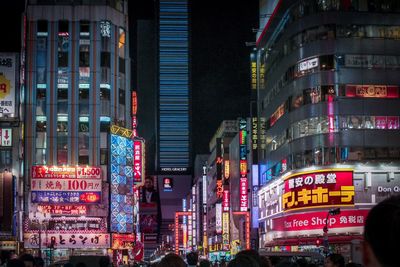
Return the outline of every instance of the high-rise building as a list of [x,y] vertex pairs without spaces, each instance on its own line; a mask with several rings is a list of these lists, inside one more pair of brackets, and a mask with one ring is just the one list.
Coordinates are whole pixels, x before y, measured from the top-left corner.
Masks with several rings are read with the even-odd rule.
[[[131,108],[129,37],[127,1],[122,0],[112,1],[101,0],[93,1],[29,0],[27,4],[26,15],[26,65],[25,86],[26,112],[24,132],[25,136],[24,170],[26,195],[25,210],[28,219],[24,227],[25,247],[34,249],[55,248],[61,252],[54,255],[67,255],[73,249],[110,249],[110,234],[107,229],[119,229],[126,234],[132,232],[132,225],[124,225],[113,228],[109,226],[109,203],[120,199],[109,199],[109,179],[114,171],[109,164],[114,159],[110,151],[111,143],[109,129],[111,124],[131,129]],[[132,176],[132,167],[129,174],[128,169],[118,170],[118,183],[123,183],[123,179]],[[127,152],[117,151],[126,162],[118,162],[118,165],[129,165]],[[130,194],[129,189],[119,194]]]
[[400,8],[398,1],[282,1],[260,1],[260,31],[257,37],[256,54],[257,59],[258,121],[266,121],[265,149],[261,149],[259,141],[259,167],[260,189],[258,193],[260,212],[259,222],[260,246],[269,249],[284,248],[291,250],[339,251],[347,258],[360,263],[360,241],[366,216],[370,208],[378,202],[394,193],[400,184],[400,113],[398,107],[400,103],[399,55],[398,51],[400,28],[398,23]]
[[186,173],[191,170],[191,105],[190,90],[191,86],[190,73],[190,40],[189,5],[187,0],[159,0],[158,5],[158,92],[158,108],[157,112],[158,122],[157,129],[158,133],[157,138],[157,171],[163,172]]

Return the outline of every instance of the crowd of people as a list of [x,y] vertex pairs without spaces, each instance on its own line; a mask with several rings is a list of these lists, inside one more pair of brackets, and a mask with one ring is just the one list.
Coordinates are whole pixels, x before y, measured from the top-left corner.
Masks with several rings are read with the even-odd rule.
[[[396,267],[400,266],[400,262],[397,257],[398,247],[398,240],[400,240],[400,194],[386,199],[372,208],[367,217],[364,229],[363,256],[363,264],[351,262],[347,263],[342,255],[338,254],[330,254],[325,258],[324,267]],[[256,250],[243,250],[238,253],[235,258],[228,262],[221,262],[217,265],[205,259],[199,260],[197,252],[191,252],[186,255],[186,261],[179,255],[172,253],[168,254],[164,257],[157,264],[153,264],[152,267],[193,267],[197,266],[202,267],[299,267],[318,267],[317,263],[309,262],[303,258],[295,260],[278,260],[273,257],[269,258],[259,254]],[[33,256],[29,254],[24,254],[18,257],[14,254],[9,253],[2,251],[0,267],[44,267],[44,262],[42,258]],[[98,265],[100,267],[111,267],[111,263],[109,257],[105,256],[100,258]],[[74,266],[65,264],[64,267],[86,267],[85,263],[78,263]]]

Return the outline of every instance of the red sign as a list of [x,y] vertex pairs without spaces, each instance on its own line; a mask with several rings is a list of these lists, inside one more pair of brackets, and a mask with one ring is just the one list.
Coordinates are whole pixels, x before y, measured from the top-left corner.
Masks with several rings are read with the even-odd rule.
[[[305,213],[284,216],[277,218],[273,218],[273,224],[272,231],[297,231],[312,230],[316,229],[320,230],[325,226],[326,220],[327,212],[309,212]],[[328,220],[328,228],[360,227],[364,225],[369,210],[341,210],[340,215],[330,216]]]
[[346,96],[349,97],[363,97],[384,98],[398,98],[399,96],[399,88],[398,86],[376,85],[346,85]]
[[230,193],[229,195],[229,190],[225,189],[223,192],[223,200],[222,204],[223,212],[229,211],[229,202],[230,196],[229,198]]
[[37,210],[43,213],[47,213],[55,215],[86,215],[87,211],[87,206],[83,205],[39,205]]
[[134,160],[133,164],[134,174],[134,183],[137,184],[141,184],[143,183],[144,175],[144,171],[143,167],[144,167],[143,161],[144,155],[143,153],[144,145],[142,140],[135,140],[134,143]]
[[216,192],[217,198],[221,199],[222,197],[223,199],[223,190],[224,192],[223,185],[223,181],[221,180],[217,180],[216,183]]
[[135,116],[137,113],[137,95],[136,91],[132,91],[132,114],[130,115]]
[[281,104],[273,114],[271,115],[270,120],[270,126],[273,126],[280,117],[284,115],[285,111],[285,107],[284,104]]
[[44,178],[51,179],[101,179],[101,167],[91,167],[69,166],[51,166],[41,165],[39,166],[32,166],[32,179],[42,179]]
[[241,177],[243,178],[240,178],[240,211],[247,211],[248,207],[248,191],[247,193],[248,185],[248,180],[249,179]]
[[341,169],[328,169],[325,170],[305,172],[292,175],[286,178],[284,182],[284,192],[282,199],[283,210],[285,211],[304,208],[310,208],[322,206],[333,206],[354,205],[354,200],[353,171],[349,169],[339,170]]
[[240,173],[242,177],[246,177],[247,175],[247,160],[240,160]]

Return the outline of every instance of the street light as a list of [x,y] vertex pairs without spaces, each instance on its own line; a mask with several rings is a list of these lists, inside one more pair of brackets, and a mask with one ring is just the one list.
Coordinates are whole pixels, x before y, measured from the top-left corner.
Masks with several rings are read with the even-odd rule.
[[329,210],[326,217],[325,226],[323,227],[324,245],[324,251],[326,257],[328,254],[329,249],[328,236],[328,221],[330,216],[334,216],[340,214],[340,208],[334,208]]

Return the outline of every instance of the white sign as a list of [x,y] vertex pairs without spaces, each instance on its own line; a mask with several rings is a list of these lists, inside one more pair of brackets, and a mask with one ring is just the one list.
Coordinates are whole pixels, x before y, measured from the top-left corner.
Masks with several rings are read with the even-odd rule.
[[308,60],[307,60],[299,63],[299,70],[302,71],[308,70],[311,69],[318,67],[318,58],[313,58]]
[[10,128],[6,128],[8,129],[0,129],[1,145],[2,146],[12,146],[12,129]]
[[221,234],[222,232],[222,205],[221,203],[217,203],[216,205],[215,203],[216,215],[216,232],[217,234]]
[[2,53],[0,56],[0,116],[7,114],[8,116],[15,117],[15,96],[16,88],[15,84],[16,76],[15,78],[16,66],[16,58],[15,54],[7,53]]
[[[104,233],[43,233],[42,231],[41,238],[41,247],[45,248],[53,242],[55,249],[64,248],[110,248],[110,234]],[[24,233],[24,248],[39,248],[39,233]]]
[[32,179],[31,185],[32,191],[69,191],[92,192],[102,192],[102,180],[94,179],[57,179],[59,180],[51,179]]

